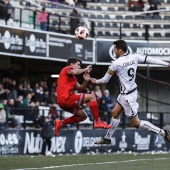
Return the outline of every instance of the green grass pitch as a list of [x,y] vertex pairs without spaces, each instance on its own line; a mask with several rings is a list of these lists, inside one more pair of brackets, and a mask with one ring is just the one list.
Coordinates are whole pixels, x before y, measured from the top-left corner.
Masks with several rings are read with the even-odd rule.
[[112,153],[110,154],[85,155],[80,154],[78,155],[61,155],[63,156],[56,155],[56,157],[38,156],[0,156],[0,170],[44,170],[42,169],[51,170],[105,170],[112,170],[110,169],[119,170],[170,170],[170,154],[116,154]]

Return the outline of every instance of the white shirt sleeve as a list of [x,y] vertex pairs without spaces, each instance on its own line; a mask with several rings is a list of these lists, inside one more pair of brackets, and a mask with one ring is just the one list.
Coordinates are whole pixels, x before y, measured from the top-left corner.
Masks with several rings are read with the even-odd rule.
[[100,84],[107,83],[110,79],[112,76],[111,74],[106,73],[103,78],[96,80],[96,84]]
[[142,63],[155,64],[160,65],[167,66],[170,64],[166,62],[159,59],[157,59],[143,55],[139,54],[137,55],[138,61],[138,63]]
[[115,61],[111,61],[111,65],[109,67],[110,70],[116,71],[116,64],[117,60]]
[[166,62],[161,60],[149,57],[147,57],[146,62],[146,63],[151,64],[156,64],[160,65],[167,66],[170,64]]
[[110,79],[114,73],[115,70],[116,72],[116,65],[115,61],[112,61],[110,66],[108,67],[108,71],[106,73],[103,78],[96,80],[96,84],[98,84],[107,83]]

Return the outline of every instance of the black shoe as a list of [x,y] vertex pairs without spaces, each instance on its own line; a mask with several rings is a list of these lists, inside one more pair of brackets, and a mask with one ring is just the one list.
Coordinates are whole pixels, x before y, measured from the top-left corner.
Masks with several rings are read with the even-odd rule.
[[96,144],[106,144],[110,145],[111,143],[111,139],[100,138],[102,139],[93,143]]
[[165,138],[169,143],[170,141],[170,130],[164,130],[165,132]]

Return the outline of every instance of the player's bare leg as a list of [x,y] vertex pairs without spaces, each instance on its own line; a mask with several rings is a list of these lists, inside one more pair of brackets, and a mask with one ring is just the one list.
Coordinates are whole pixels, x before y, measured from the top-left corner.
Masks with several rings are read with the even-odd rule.
[[132,125],[133,126],[135,127],[144,129],[158,134],[162,136],[169,142],[170,142],[170,131],[168,130],[164,130],[157,127],[151,123],[147,121],[143,120],[139,120],[138,116],[137,114],[134,118],[130,119],[129,120]]
[[120,115],[123,110],[123,108],[117,103],[113,110],[112,111],[112,116],[111,125],[110,123],[111,127],[107,132],[105,136],[106,137],[101,138],[100,140],[95,142],[94,144],[111,144],[111,138],[113,134],[118,126],[120,122]]

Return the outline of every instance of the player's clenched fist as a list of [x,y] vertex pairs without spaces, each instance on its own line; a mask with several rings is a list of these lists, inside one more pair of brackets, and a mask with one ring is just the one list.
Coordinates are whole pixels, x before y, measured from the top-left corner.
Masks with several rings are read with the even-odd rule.
[[89,65],[86,67],[87,71],[85,72],[90,73],[92,70],[92,65]]

